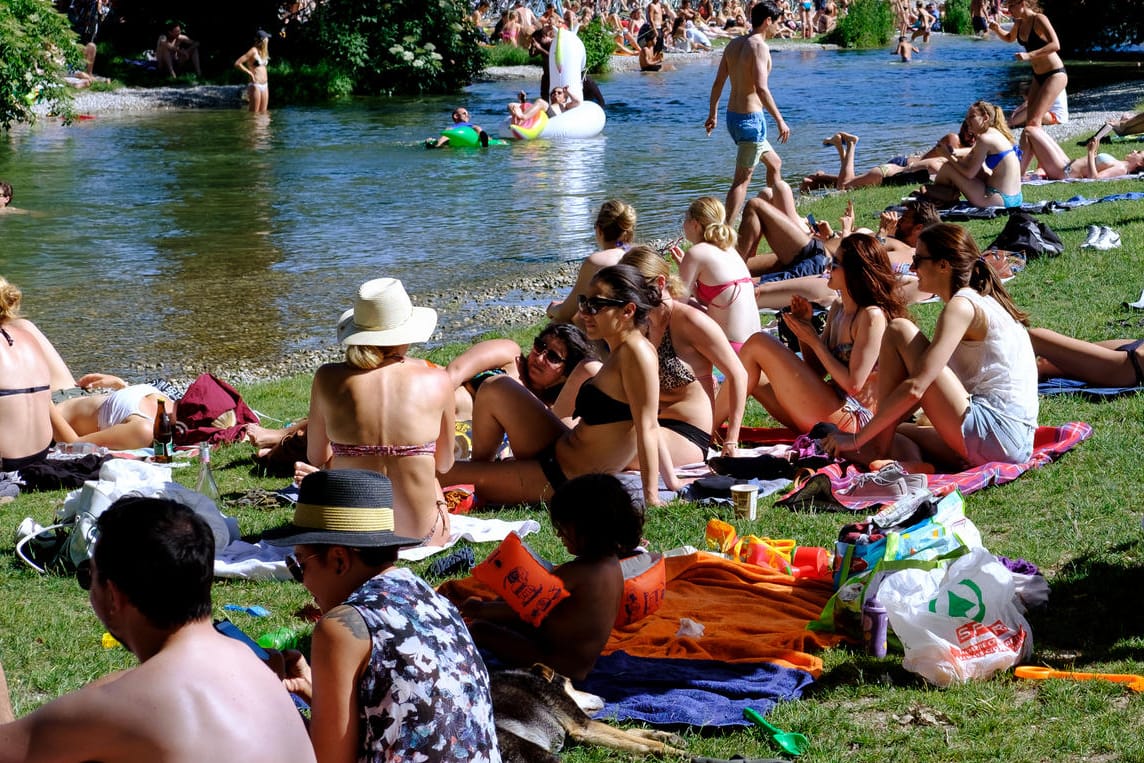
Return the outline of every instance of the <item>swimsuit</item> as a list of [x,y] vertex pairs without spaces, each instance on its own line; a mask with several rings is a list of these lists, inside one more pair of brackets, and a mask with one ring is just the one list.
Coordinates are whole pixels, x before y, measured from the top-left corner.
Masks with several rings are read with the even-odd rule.
[[250,83],[250,87],[254,88],[257,92],[268,92],[268,83]]
[[1016,194],[1007,194],[1003,193],[998,189],[992,186],[987,185],[985,188],[986,195],[996,195],[1000,196],[1003,202],[1003,208],[1010,209],[1020,207],[1023,203],[1023,194],[1020,189]]
[[1009,154],[1014,154],[1019,161],[1024,155],[1018,146],[1015,145],[1006,150],[998,153],[987,154],[984,161],[985,166],[991,171],[995,169],[998,164]]
[[662,64],[649,64],[641,66],[641,71],[646,72],[657,72],[662,70]]
[[1141,365],[1140,360],[1136,352],[1139,347],[1144,344],[1144,339],[1139,339],[1116,348],[1117,350],[1126,352],[1135,372],[1136,380],[1136,386],[1144,386],[1144,369]]
[[[1028,37],[1022,41],[1018,36],[1017,40],[1025,49],[1028,53],[1032,53],[1044,47],[1049,44],[1047,40],[1042,39],[1036,32],[1036,25],[1034,20],[1031,26]],[[1042,84],[1055,74],[1067,74],[1064,66],[1041,73],[1034,72],[1033,77],[1038,83]]]
[[805,246],[801,249],[793,262],[782,270],[765,274],[758,279],[760,284],[780,281],[807,276],[819,275],[824,272],[828,258],[823,242],[816,238],[811,238]]
[[143,399],[150,395],[164,397],[162,392],[153,386],[147,384],[129,385],[123,389],[112,392],[101,404],[97,412],[97,426],[99,430],[104,430],[127,421],[132,416],[139,416],[149,421],[153,421],[153,417],[148,415],[140,410],[140,405]]
[[678,357],[673,344],[670,333],[670,325],[665,330],[657,349],[659,365],[659,379],[661,389],[670,390],[681,388],[697,380],[690,366]]
[[37,453],[28,456],[17,458],[10,458],[0,457],[0,472],[18,471],[24,467],[44,461],[50,448],[46,447]]
[[709,285],[697,280],[695,286],[695,295],[698,300],[705,305],[709,305],[725,291],[730,288],[742,284],[753,284],[753,279],[748,277],[738,279],[715,285]]
[[432,441],[419,445],[377,445],[329,443],[334,456],[356,457],[383,456],[401,457],[425,455],[434,455],[436,451],[436,441]]
[[763,112],[739,113],[728,109],[726,113],[727,129],[734,142],[739,146],[736,162],[737,167],[754,168],[763,154],[773,150],[767,139],[767,131]]
[[1034,73],[1033,76],[1038,83],[1042,84],[1055,74],[1066,74],[1066,70],[1064,67],[1060,67],[1041,73]]
[[680,435],[686,440],[699,448],[701,454],[705,457],[711,445],[711,438],[708,433],[688,422],[676,419],[658,418],[658,423],[661,427]]
[[599,425],[629,421],[633,421],[630,405],[613,398],[598,388],[591,382],[585,382],[578,392],[575,402],[573,416],[581,419],[583,423],[590,425]]
[[[42,385],[40,386],[10,389],[0,389],[0,397],[28,394],[32,394],[49,390],[50,385]],[[14,346],[14,341],[10,334],[0,325],[0,333],[10,346]]]

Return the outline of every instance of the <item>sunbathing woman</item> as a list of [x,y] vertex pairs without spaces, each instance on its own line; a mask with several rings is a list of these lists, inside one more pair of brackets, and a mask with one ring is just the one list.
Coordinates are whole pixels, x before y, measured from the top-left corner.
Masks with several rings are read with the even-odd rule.
[[[1020,207],[1023,201],[1021,189],[1022,153],[1007,125],[1002,109],[984,101],[977,101],[967,110],[966,121],[970,129],[977,137],[973,147],[967,156],[961,157],[952,154],[937,175],[934,186],[927,188],[925,196],[931,200],[956,201],[959,195],[964,195],[967,201],[977,207],[998,207],[1013,208]],[[987,182],[978,176],[983,167],[989,173]]]
[[[658,289],[663,301],[651,313],[646,337],[657,347],[659,371],[659,406],[660,442],[675,464],[688,464],[706,460],[709,447],[723,422],[727,423],[726,440],[721,447],[725,455],[735,455],[746,398],[746,374],[731,345],[717,323],[700,310],[674,297],[682,292],[678,279],[672,275],[665,259],[648,246],[636,246],[625,255],[622,262],[636,267],[652,287]],[[726,374],[726,382],[717,388],[714,376],[715,366]]]
[[[824,145],[833,145],[839,153],[840,166],[838,175],[830,175],[820,171],[803,178],[799,191],[805,192],[819,188],[830,187],[842,190],[872,186],[906,184],[904,179],[890,180],[896,176],[909,175],[909,183],[925,182],[931,175],[936,175],[951,153],[967,153],[958,135],[951,133],[944,136],[927,153],[896,156],[860,175],[855,175],[855,164],[856,146],[860,138],[842,131],[823,141]],[[921,177],[923,170],[927,176]]]
[[831,307],[822,336],[816,333],[811,323],[811,304],[797,296],[791,299],[791,312],[782,314],[782,319],[800,341],[802,359],[771,334],[757,333],[743,348],[739,355],[747,371],[749,391],[778,422],[798,432],[807,432],[819,421],[828,421],[843,431],[854,432],[870,421],[877,396],[877,361],[884,331],[891,320],[906,317],[906,307],[898,291],[898,278],[882,245],[871,235],[856,233],[842,239],[828,271],[830,287],[840,293],[842,299]]
[[521,383],[563,419],[572,418],[575,399],[583,382],[595,375],[601,365],[592,346],[580,329],[570,323],[549,324],[536,336],[529,353],[522,353],[520,347],[512,339],[495,339],[477,343],[450,362],[446,368],[456,388],[457,420],[471,420],[473,399],[481,385],[491,377],[503,374]]
[[[412,344],[428,340],[436,327],[437,313],[429,308],[413,306],[400,280],[382,277],[364,283],[358,290],[353,308],[342,315],[337,331],[339,342],[346,347],[345,362],[324,364],[317,370],[312,385],[307,436],[308,462],[325,468],[373,470],[388,476],[393,486],[395,530],[399,535],[422,539],[429,545],[441,545],[449,536],[449,519],[436,473],[452,466],[455,440],[454,411],[454,386],[445,370],[405,354]],[[296,471],[301,475],[313,468]]]
[[1030,328],[1029,333],[1037,360],[1038,373],[1041,378],[1063,377],[1082,381],[1094,386],[1113,387],[1144,386],[1144,340],[1121,339],[1090,342],[1063,335],[1045,328]]
[[[571,478],[592,472],[617,473],[638,457],[646,504],[658,505],[659,446],[657,362],[655,349],[643,334],[651,310],[659,305],[660,297],[634,268],[618,265],[599,270],[579,302],[588,339],[605,341],[611,351],[597,375],[580,389],[575,406],[576,427],[569,427],[524,387],[504,377],[493,378],[482,385],[474,404],[472,461],[457,463],[441,477],[449,483],[473,483],[484,502],[506,504],[543,501]],[[492,461],[506,433],[516,460]],[[672,490],[676,484],[669,464],[664,476]]]
[[548,511],[554,530],[573,559],[552,569],[569,593],[536,627],[525,623],[503,600],[483,601],[472,597],[460,606],[477,646],[513,666],[527,667],[540,662],[569,677],[580,681],[590,672],[611,634],[622,601],[624,582],[619,559],[632,554],[640,542],[644,520],[643,508],[632,499],[618,479],[610,475],[590,474],[572,479],[554,493]]
[[25,321],[19,317],[22,294],[18,288],[0,276],[0,378],[3,386],[0,390],[0,471],[13,471],[29,464],[43,460],[52,441],[52,427],[50,419],[52,370],[41,348],[39,339],[24,326]]
[[[1038,411],[1036,362],[1023,314],[1018,310],[968,232],[959,226],[944,223],[928,227],[920,236],[914,265],[921,289],[935,293],[945,302],[931,342],[910,319],[895,318],[887,328],[878,360],[879,376],[878,408],[872,420],[854,434],[835,432],[822,439],[828,452],[875,466],[878,459],[896,458],[913,471],[932,469],[934,465],[958,469],[994,461],[1021,463],[1031,456]],[[920,404],[931,425],[901,424]]]
[[754,299],[753,280],[745,263],[736,250],[737,233],[724,223],[725,211],[723,203],[714,197],[704,196],[692,203],[684,217],[683,234],[691,244],[685,254],[678,246],[671,250],[679,266],[679,275],[684,290],[680,297],[694,296],[720,327],[736,352],[749,337],[761,330],[758,310]]
[[1057,142],[1043,131],[1023,132],[1022,142],[1034,157],[1044,177],[1053,180],[1076,178],[1114,178],[1138,172],[1144,169],[1144,152],[1138,151],[1131,152],[1121,161],[1109,154],[1097,151],[1099,147],[1097,141],[1088,141],[1086,156],[1071,160]]
[[598,250],[582,261],[575,284],[565,299],[559,302],[554,301],[547,307],[547,315],[553,321],[565,323],[574,322],[578,315],[578,298],[587,293],[588,285],[596,273],[602,268],[617,264],[633,240],[637,218],[635,208],[619,199],[612,199],[603,203],[597,215],[594,225],[595,238]]

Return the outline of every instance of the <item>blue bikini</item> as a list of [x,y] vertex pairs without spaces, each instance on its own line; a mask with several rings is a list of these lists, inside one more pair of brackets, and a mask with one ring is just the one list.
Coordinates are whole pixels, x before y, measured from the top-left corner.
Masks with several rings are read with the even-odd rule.
[[[992,172],[1007,156],[1013,153],[1019,162],[1024,154],[1016,144],[1004,151],[986,155],[984,165]],[[1023,202],[1023,195],[1020,190],[1015,194],[1006,194],[987,184],[985,190],[988,195],[997,194],[1002,198],[1003,204],[1006,209],[1020,207]]]

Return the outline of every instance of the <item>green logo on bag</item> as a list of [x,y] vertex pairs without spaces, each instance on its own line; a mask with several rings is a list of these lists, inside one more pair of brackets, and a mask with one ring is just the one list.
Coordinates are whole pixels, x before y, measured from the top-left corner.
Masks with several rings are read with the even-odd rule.
[[[962,597],[951,591],[946,592],[948,599],[945,609],[948,616],[956,618],[968,618],[978,623],[982,623],[985,618],[986,610],[981,589],[972,579],[962,579],[957,585],[966,587],[975,597],[976,601]],[[929,611],[937,614],[939,597],[929,601]],[[970,613],[976,610],[976,614],[971,617]]]

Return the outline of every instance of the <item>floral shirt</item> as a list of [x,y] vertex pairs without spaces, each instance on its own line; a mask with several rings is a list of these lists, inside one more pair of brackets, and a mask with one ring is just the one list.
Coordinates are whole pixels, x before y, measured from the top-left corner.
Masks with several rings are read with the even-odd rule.
[[447,763],[500,763],[487,670],[458,611],[415,574],[405,568],[392,568],[361,585],[345,602],[361,614],[371,635],[371,655],[359,687],[360,737],[363,741],[357,760],[364,762]]

